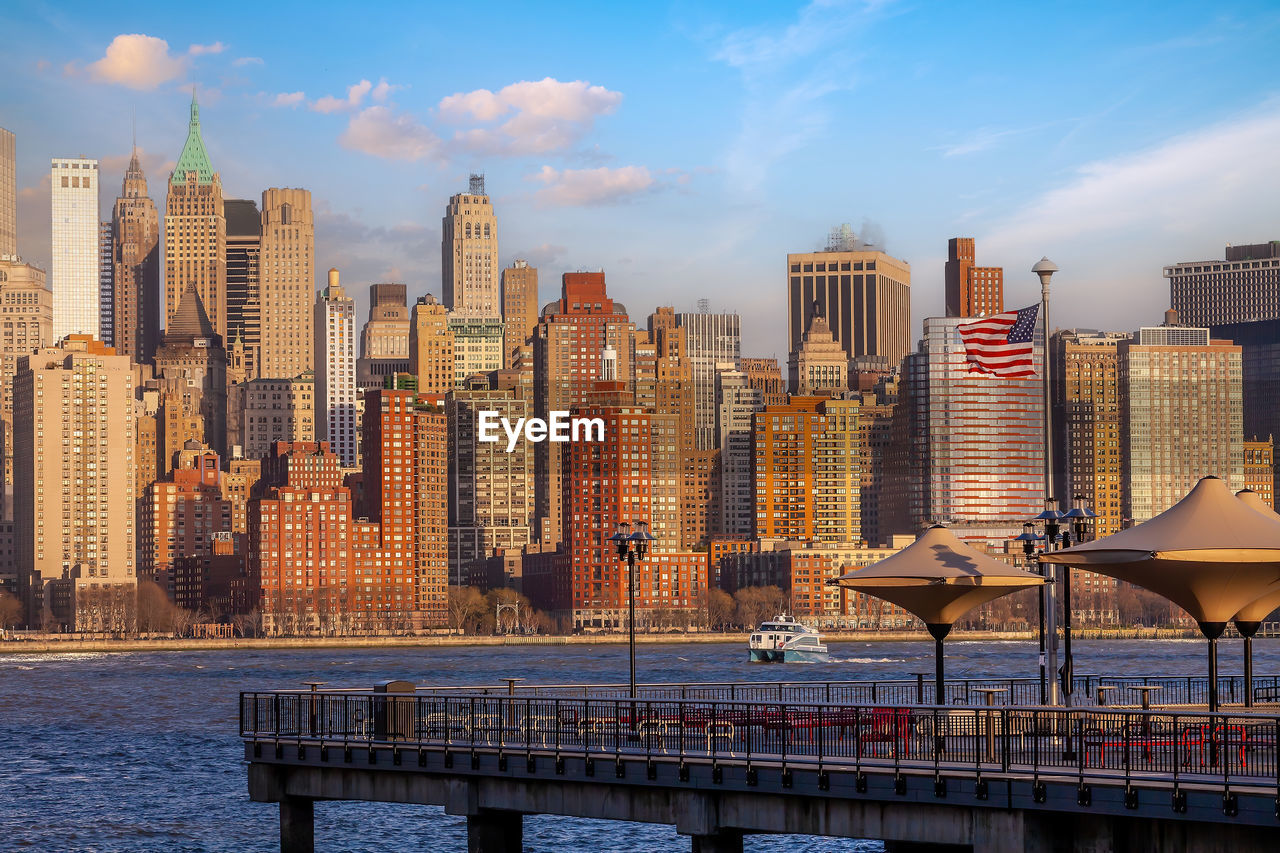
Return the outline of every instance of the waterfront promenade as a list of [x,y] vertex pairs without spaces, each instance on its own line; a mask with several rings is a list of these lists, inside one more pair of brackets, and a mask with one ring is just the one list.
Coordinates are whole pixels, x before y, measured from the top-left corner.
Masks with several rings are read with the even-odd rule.
[[[1203,713],[1208,684],[1195,677],[1113,679],[1083,677],[1079,707],[1070,710],[1002,704],[1038,688],[1038,681],[1016,678],[968,681],[949,687],[948,706],[918,705],[924,686],[909,681],[644,685],[634,701],[618,685],[527,686],[517,679],[487,687],[419,688],[406,681],[387,681],[372,689],[242,693],[240,725],[253,800],[280,804],[282,851],[311,851],[315,800],[362,800],[443,805],[448,813],[466,817],[472,851],[520,851],[523,814],[548,814],[674,824],[696,851],[741,851],[744,833],[793,833],[883,839],[893,851],[944,843],[974,851],[1159,849],[1163,851],[1264,850],[1280,826],[1280,717],[1264,706],[1247,713]],[[1257,677],[1254,698],[1266,704],[1280,695],[1275,676]],[[1137,708],[1145,686],[1165,694],[1167,703],[1148,712]]]

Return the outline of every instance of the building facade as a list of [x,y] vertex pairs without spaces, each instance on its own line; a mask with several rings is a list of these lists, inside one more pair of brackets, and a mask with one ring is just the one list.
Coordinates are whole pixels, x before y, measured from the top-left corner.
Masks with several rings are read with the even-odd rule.
[[181,295],[189,284],[194,284],[216,333],[224,341],[228,340],[227,286],[226,275],[227,228],[220,177],[213,170],[202,139],[198,105],[193,97],[186,141],[169,181],[164,220],[165,310],[166,325],[177,309]]
[[499,269],[497,224],[490,198],[485,192],[484,176],[472,174],[470,180],[469,191],[451,196],[442,223],[442,302],[452,313],[488,317],[503,317]]
[[0,420],[3,424],[4,484],[12,484],[13,428],[13,385],[19,357],[53,345],[53,295],[46,285],[46,276],[43,270],[15,259],[10,260],[0,259],[0,311],[4,315],[0,327]]
[[787,255],[788,351],[797,349],[809,324],[815,303],[822,307],[835,340],[843,347],[849,359],[865,355],[883,355],[896,364],[911,350],[910,319],[910,265],[883,252],[869,249],[849,250],[834,248],[829,251]]
[[1126,402],[1122,414],[1121,434],[1128,436],[1129,450],[1124,475],[1127,517],[1140,524],[1176,504],[1203,476],[1214,475],[1224,480],[1233,491],[1243,488],[1243,412],[1240,347],[1225,341],[1211,339],[1207,328],[1163,326],[1142,328],[1135,339],[1124,345],[1121,363],[1121,393]]
[[469,565],[505,550],[517,551],[531,541],[534,522],[534,443],[520,439],[508,453],[506,436],[499,431],[499,441],[482,441],[479,432],[481,411],[494,412],[514,423],[533,414],[533,404],[516,390],[497,390],[486,386],[450,391],[445,400],[450,452],[448,461],[449,567],[450,585],[465,585]]
[[1225,247],[1225,260],[1183,262],[1165,267],[1164,276],[1170,282],[1171,308],[1177,312],[1179,321],[1193,327],[1205,327],[1280,319],[1280,239],[1268,243]]
[[861,540],[860,504],[861,462],[858,401],[793,396],[787,405],[766,407],[754,417],[755,483],[755,537],[762,539],[769,538],[838,542]]
[[51,180],[52,228],[50,286],[54,296],[54,340],[71,334],[86,335],[96,339],[99,332],[100,243],[99,194],[99,162],[94,159],[53,159]]
[[262,217],[255,200],[229,199],[223,202],[226,235],[224,269],[226,288],[227,334],[224,339],[232,364],[228,381],[232,384],[259,377],[258,369],[261,340],[260,280],[262,237]]
[[[970,372],[965,347],[957,328],[964,318],[930,318],[925,320],[921,351],[906,358],[902,389],[908,424],[899,433],[913,445],[906,454],[911,468],[907,476],[909,518],[892,518],[893,533],[911,533],[932,523],[971,527],[976,539],[1003,538],[1042,511],[1045,492],[1043,387],[1040,378],[1011,379]],[[1037,329],[1032,358],[1038,374],[1043,368],[1043,329]],[[956,531],[963,538],[969,538],[968,532]]]
[[262,219],[258,303],[260,307],[260,350],[258,372],[260,378],[292,377],[313,369],[314,345],[313,313],[316,290],[314,264],[314,221],[309,190],[272,188],[263,191],[261,211]]
[[842,396],[849,390],[849,379],[848,374],[849,360],[842,347],[835,340],[820,306],[815,306],[805,333],[798,347],[792,351],[789,361],[789,373],[794,383],[790,393],[801,396]]
[[14,515],[19,583],[28,625],[53,630],[132,630],[130,601],[136,586],[135,498],[134,373],[129,360],[88,336],[72,335],[55,348],[45,348],[20,358],[14,383],[15,465]]
[[944,270],[945,284],[946,310],[949,317],[985,317],[1003,312],[1003,269],[999,267],[976,267],[975,242],[973,238],[951,238],[948,242],[948,258]]
[[155,355],[155,374],[161,397],[160,431],[157,440],[161,472],[170,471],[175,454],[192,441],[209,448],[220,456],[225,453],[227,440],[226,427],[228,414],[226,382],[227,360],[226,352],[202,306],[198,292],[192,283],[183,293],[180,304],[163,333],[162,342]]
[[11,260],[17,258],[17,219],[16,136],[10,131],[0,127],[0,260]]
[[426,393],[446,393],[454,388],[457,377],[457,362],[454,350],[454,337],[450,328],[447,309],[432,296],[428,295],[418,299],[413,309],[409,334],[409,372],[417,377],[419,391]]
[[731,313],[708,313],[681,313],[675,315],[676,324],[684,333],[686,351],[692,370],[695,411],[695,436],[697,449],[709,449],[717,446],[718,434],[716,411],[715,380],[717,365],[725,363],[737,364],[741,356],[741,332],[739,315]]
[[[563,274],[561,298],[545,307],[536,330],[534,352],[534,395],[536,416],[546,419],[550,411],[568,411],[587,403],[607,364],[615,372],[614,381],[630,383],[632,378],[630,341],[635,330],[623,305],[608,297],[604,272],[592,273],[576,272]],[[553,546],[563,541],[561,444],[543,441],[536,449],[537,512],[539,523],[539,542]]]
[[540,306],[538,299],[538,270],[525,260],[517,259],[510,266],[502,270],[502,316],[505,324],[504,337],[505,367],[511,370],[516,364],[521,348],[531,344],[533,333],[537,324]]
[[1243,487],[1251,490],[1258,494],[1266,505],[1274,509],[1275,505],[1274,445],[1272,437],[1265,440],[1254,439],[1243,441],[1244,461]]
[[341,460],[344,468],[355,468],[358,463],[355,328],[354,324],[355,310],[354,302],[341,287],[338,270],[334,268],[328,271],[328,285],[317,297],[313,324],[315,345],[316,385],[316,428],[320,441],[326,441]]
[[481,316],[462,314],[453,314],[448,317],[447,328],[452,341],[454,360],[453,385],[461,386],[466,379],[475,374],[501,370],[505,367],[504,352],[504,322],[500,316]]
[[720,455],[718,537],[734,537],[749,536],[754,530],[755,483],[754,478],[754,415],[765,407],[760,389],[751,386],[746,373],[725,365],[717,374],[717,407]]
[[1094,524],[1095,535],[1101,537],[1122,530],[1125,513],[1123,485],[1125,458],[1129,443],[1122,432],[1124,400],[1121,393],[1121,349],[1129,339],[1129,334],[1080,331],[1056,332],[1051,340],[1052,390],[1054,437],[1054,492],[1064,512],[1078,495],[1097,515]]
[[313,374],[306,373],[290,379],[255,379],[243,384],[239,389],[242,410],[238,415],[242,424],[241,437],[244,457],[260,458],[266,455],[276,442],[315,442],[315,383]]
[[126,169],[120,194],[115,201],[112,221],[113,309],[114,333],[112,342],[118,353],[129,357],[139,363],[152,363],[159,342],[160,328],[160,276],[159,217],[135,150]]

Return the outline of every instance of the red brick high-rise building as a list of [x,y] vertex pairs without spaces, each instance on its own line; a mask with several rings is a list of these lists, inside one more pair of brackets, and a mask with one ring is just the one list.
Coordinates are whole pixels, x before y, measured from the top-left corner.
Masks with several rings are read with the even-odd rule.
[[144,515],[139,526],[139,533],[143,539],[138,578],[155,580],[167,589],[171,587],[171,569],[178,558],[202,558],[211,554],[217,535],[231,532],[233,525],[231,503],[223,497],[219,456],[216,452],[195,442],[188,442],[187,447],[177,453],[173,470],[165,480],[157,481],[151,487],[152,501],[142,503]]
[[649,523],[654,540],[645,559],[637,563],[635,580],[637,625],[652,624],[670,614],[694,610],[707,587],[707,555],[680,551],[680,516],[672,481],[678,474],[677,460],[662,450],[675,439],[674,417],[635,406],[601,404],[574,410],[574,417],[598,418],[604,423],[604,441],[578,441],[565,444],[564,494],[566,543],[555,567],[553,589],[545,590],[546,599],[525,585],[536,605],[553,611],[576,629],[620,628],[626,625],[628,566],[617,557],[611,537],[620,521]]
[[945,267],[946,314],[950,317],[980,317],[1003,312],[1003,270],[999,267],[979,267],[975,265],[975,242],[973,238],[951,238],[948,243],[948,258]]
[[446,621],[447,595],[446,429],[444,413],[420,400],[414,391],[384,390],[368,393],[365,410],[363,500],[358,509],[351,489],[344,485],[340,460],[324,442],[278,442],[263,463],[264,495],[250,502],[249,577],[261,589],[261,607],[273,630],[408,630],[441,625]]
[[[632,380],[631,346],[633,327],[623,305],[613,302],[606,292],[604,273],[575,272],[563,274],[561,298],[545,308],[534,333],[534,394],[536,416],[546,419],[550,411],[568,411],[587,402],[596,382],[606,378],[606,368],[614,373],[609,379],[626,383]],[[537,447],[535,459],[536,473],[535,478],[539,540],[544,544],[554,545],[563,541],[561,470],[562,444],[543,442]]]

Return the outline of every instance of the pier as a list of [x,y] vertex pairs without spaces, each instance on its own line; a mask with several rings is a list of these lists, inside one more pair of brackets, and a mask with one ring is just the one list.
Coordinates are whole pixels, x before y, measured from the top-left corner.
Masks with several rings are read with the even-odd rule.
[[[998,704],[1005,691],[1039,683],[1024,678],[953,684],[955,705],[931,706],[913,700],[914,681],[643,685],[634,701],[616,686],[522,686],[515,680],[489,688],[433,689],[393,680],[365,690],[290,690],[241,694],[240,722],[252,800],[279,804],[281,851],[312,851],[315,801],[344,800],[430,804],[467,818],[469,851],[512,853],[521,849],[523,814],[543,814],[671,824],[703,853],[740,850],[747,833],[784,833],[882,839],[891,851],[972,850],[978,853],[1030,850],[1234,851],[1271,848],[1280,826],[1280,714],[1261,707],[1250,713],[1206,713],[1195,706],[1208,687],[1204,679],[1097,679],[1075,709]],[[1187,703],[1142,710],[1140,694],[1172,692],[1185,684]],[[1259,700],[1275,688],[1276,678],[1260,677],[1254,681]]]

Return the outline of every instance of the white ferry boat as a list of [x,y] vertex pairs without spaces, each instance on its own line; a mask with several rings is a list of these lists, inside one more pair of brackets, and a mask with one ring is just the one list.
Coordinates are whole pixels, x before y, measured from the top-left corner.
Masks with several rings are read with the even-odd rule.
[[828,649],[821,641],[818,631],[799,623],[794,617],[782,613],[773,620],[763,622],[751,636],[749,642],[750,661],[758,662],[824,661],[828,659]]

